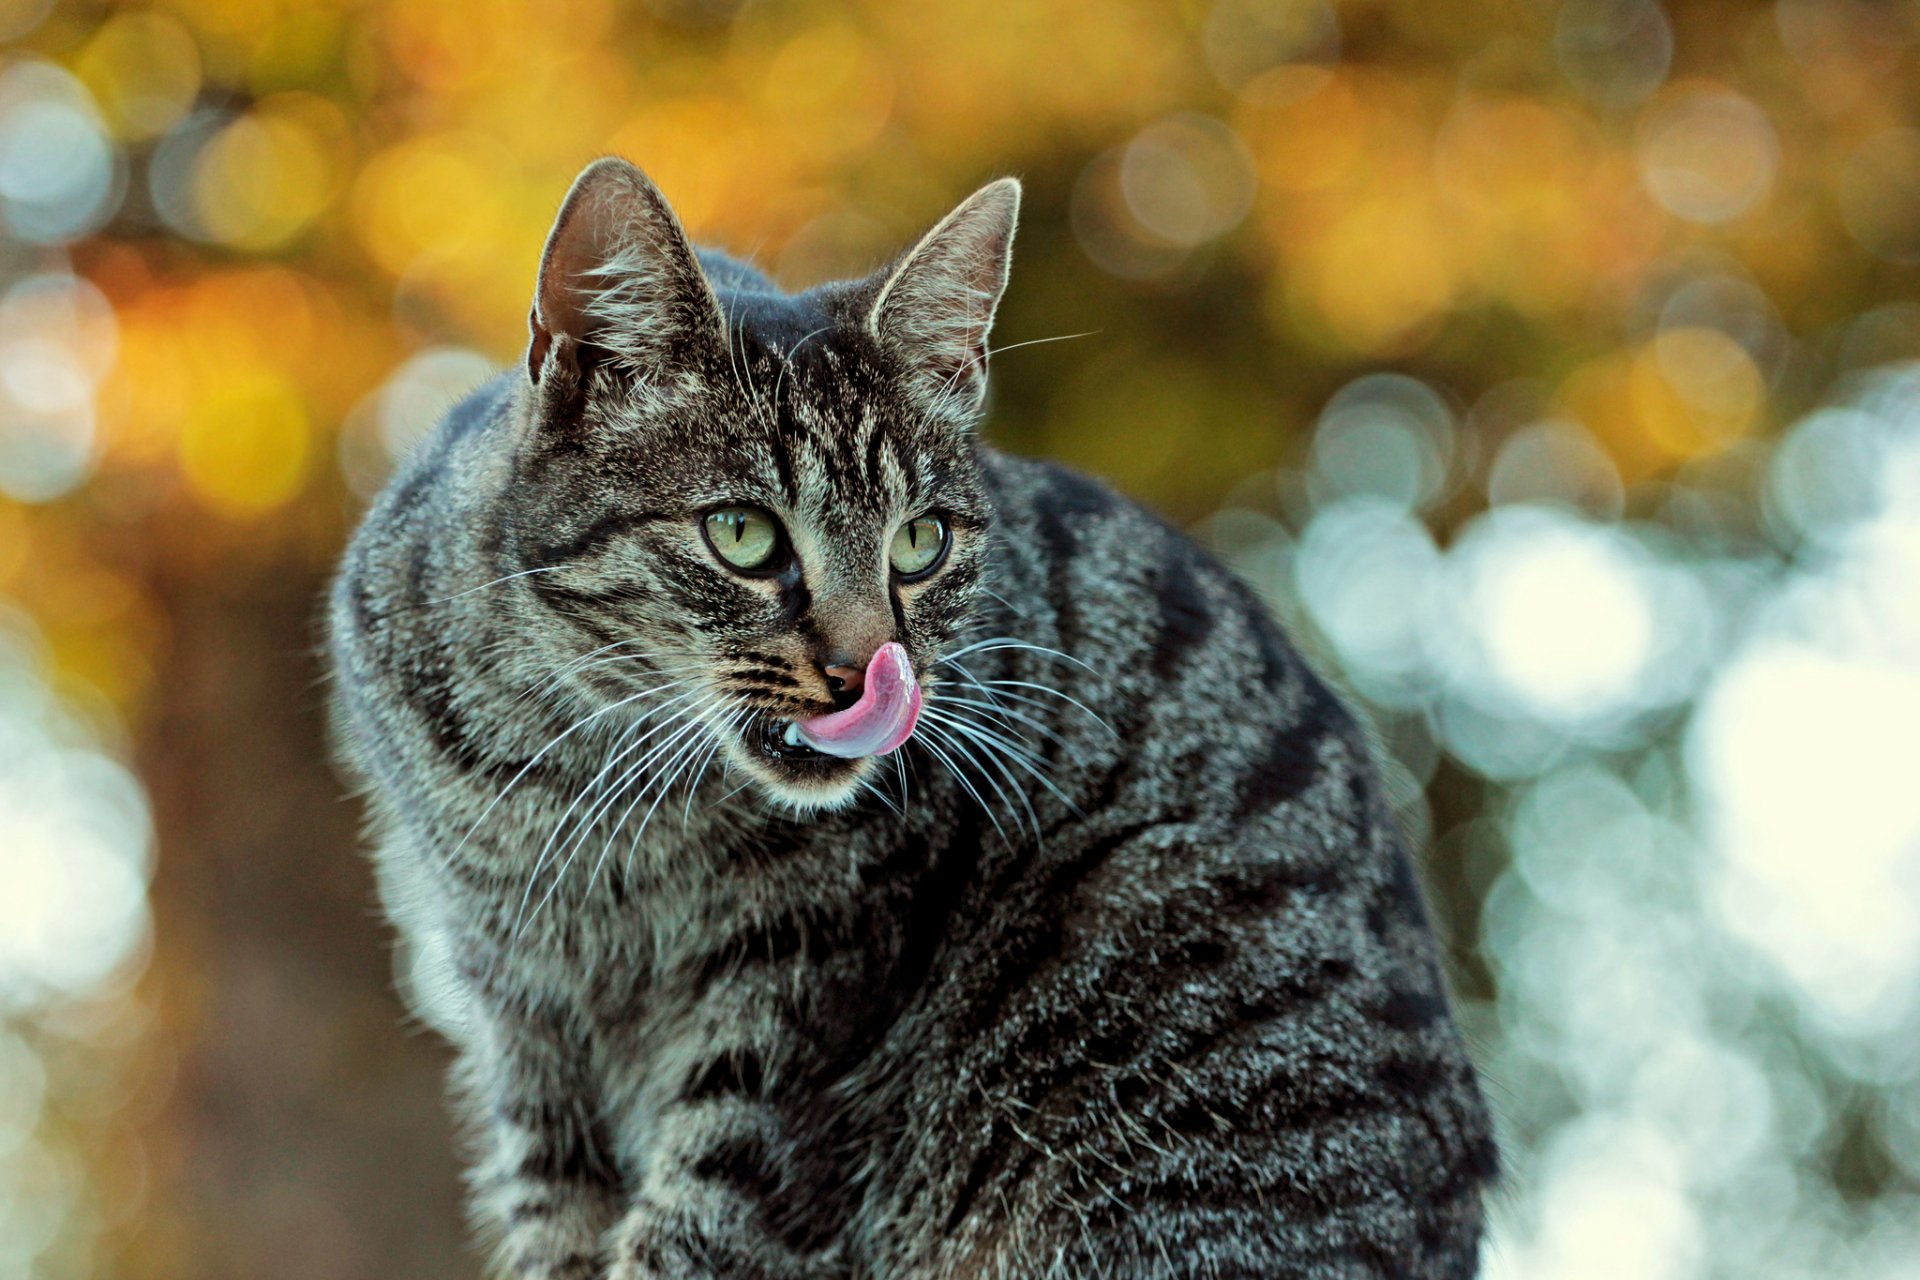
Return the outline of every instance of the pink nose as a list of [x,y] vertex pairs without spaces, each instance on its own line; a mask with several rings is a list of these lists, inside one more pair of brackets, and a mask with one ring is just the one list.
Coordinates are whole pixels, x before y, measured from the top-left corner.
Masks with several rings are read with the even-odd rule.
[[862,688],[864,681],[864,673],[861,668],[848,665],[835,665],[822,668],[830,689],[835,693],[844,692],[858,694]]

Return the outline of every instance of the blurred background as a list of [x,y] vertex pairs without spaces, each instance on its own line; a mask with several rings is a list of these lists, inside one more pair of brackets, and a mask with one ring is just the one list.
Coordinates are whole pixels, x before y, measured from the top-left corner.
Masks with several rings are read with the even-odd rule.
[[1093,333],[997,358],[992,438],[1096,472],[1191,528],[1249,577],[1372,714],[1401,814],[1415,838],[1509,1160],[1484,1271],[1496,1280],[1920,1277],[1920,30],[1920,8],[1891,0],[1005,0],[998,4],[688,0],[161,0],[149,5],[0,1],[0,1278],[470,1276],[439,1089],[443,1050],[397,1006],[352,807],[324,764],[316,600],[357,511],[445,405],[521,350],[536,253],[568,180],[593,155],[619,151],[651,171],[698,236],[755,258],[791,287],[867,269],[991,175],[1020,173],[1030,192],[1000,343]]

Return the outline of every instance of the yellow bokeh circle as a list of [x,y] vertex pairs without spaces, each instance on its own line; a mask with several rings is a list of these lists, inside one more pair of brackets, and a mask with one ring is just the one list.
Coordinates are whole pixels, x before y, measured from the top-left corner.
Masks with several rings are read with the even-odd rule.
[[208,508],[229,518],[246,519],[260,516],[284,506],[298,494],[307,477],[312,453],[312,431],[302,397],[287,380],[262,369],[240,374],[214,387],[185,423],[178,444],[179,467],[192,492]]
[[291,94],[265,102],[226,126],[210,140],[197,159],[192,181],[196,221],[207,238],[238,249],[257,252],[276,249],[307,228],[325,209],[337,191],[342,158],[338,153],[343,126],[335,117],[338,111],[311,95]]
[[165,132],[187,115],[200,91],[203,74],[200,50],[192,34],[173,17],[155,10],[137,10],[120,14],[104,23],[82,49],[74,64],[75,73],[93,95],[116,136],[130,140],[150,138]]

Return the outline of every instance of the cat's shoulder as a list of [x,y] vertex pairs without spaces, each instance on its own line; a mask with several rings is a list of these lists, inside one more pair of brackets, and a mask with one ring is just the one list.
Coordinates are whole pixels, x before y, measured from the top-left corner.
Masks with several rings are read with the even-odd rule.
[[1173,561],[1184,569],[1226,572],[1212,556],[1163,516],[1104,481],[1052,460],[1027,458],[983,449],[983,467],[998,515],[1004,525],[1024,529],[1054,549],[1105,561],[1110,567],[1122,563]]
[[984,447],[980,451],[983,471],[997,507],[1008,517],[1021,520],[1048,508],[1076,514],[1123,514],[1127,508],[1145,510],[1101,480],[1049,459],[1031,458]]
[[1129,600],[1177,621],[1198,616],[1236,616],[1277,644],[1284,645],[1275,618],[1249,587],[1216,556],[1160,514],[1099,479],[1054,461],[1021,457],[982,448],[982,464],[996,512],[1002,546],[1013,557],[1049,577],[1122,609]]

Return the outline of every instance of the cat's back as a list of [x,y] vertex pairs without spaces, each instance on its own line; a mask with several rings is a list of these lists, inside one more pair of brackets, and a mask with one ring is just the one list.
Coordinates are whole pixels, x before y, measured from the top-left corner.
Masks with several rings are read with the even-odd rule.
[[938,1119],[901,1158],[947,1222],[1036,1181],[1076,1219],[1138,1239],[1143,1260],[1170,1246],[1229,1274],[1256,1274],[1272,1258],[1433,1259],[1405,1275],[1460,1275],[1471,1263],[1480,1188],[1494,1167],[1486,1116],[1448,1005],[1418,888],[1355,717],[1310,669],[1251,590],[1190,539],[1135,503],[1066,468],[994,454],[986,458],[997,510],[994,589],[1006,609],[994,628],[1037,648],[980,649],[982,683],[998,691],[1058,690],[1085,709],[1061,711],[1035,758],[1064,794],[1036,799],[1037,823],[1016,857],[982,857],[948,950],[936,963],[928,1034],[900,1052],[955,1063],[953,1072],[918,1082],[905,1110]]

